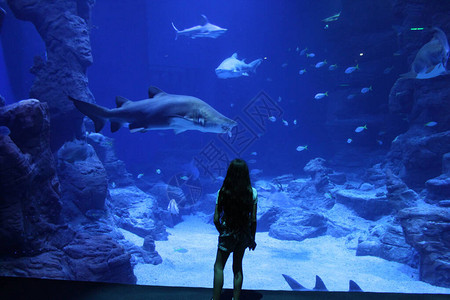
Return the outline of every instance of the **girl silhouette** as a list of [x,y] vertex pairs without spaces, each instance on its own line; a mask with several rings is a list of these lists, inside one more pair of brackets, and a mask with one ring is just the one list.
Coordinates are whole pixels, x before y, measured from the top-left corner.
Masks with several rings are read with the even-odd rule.
[[213,300],[219,300],[223,285],[223,269],[231,252],[233,255],[233,272],[234,276],[233,285],[233,295],[235,300],[239,299],[243,281],[242,262],[245,249],[255,250],[256,245],[255,241],[256,225],[257,203],[257,191],[251,185],[248,167],[245,161],[240,159],[234,159],[229,166],[222,186],[217,195],[214,217],[214,224],[219,233],[217,254],[214,266],[214,277]]

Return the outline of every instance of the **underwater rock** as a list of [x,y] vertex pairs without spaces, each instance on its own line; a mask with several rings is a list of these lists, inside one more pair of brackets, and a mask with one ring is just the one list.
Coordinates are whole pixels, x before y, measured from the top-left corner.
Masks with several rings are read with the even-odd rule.
[[317,191],[316,182],[312,180],[299,179],[289,182],[286,188],[286,193],[289,197],[295,201],[295,205],[307,210],[311,210],[314,211],[320,209],[328,209],[332,208],[335,203],[335,200],[329,191],[329,190],[321,192]]
[[111,207],[115,222],[120,227],[144,238],[148,236],[152,236],[154,240],[167,240],[168,233],[166,231],[164,225],[157,214],[158,210],[156,199],[153,197],[134,186],[129,186],[125,188],[116,188],[110,190],[111,202]]
[[346,183],[347,179],[347,177],[345,173],[338,172],[334,172],[329,174],[328,173],[329,180],[333,183],[339,185],[343,185]]
[[325,166],[326,160],[319,157],[309,161],[304,168],[304,171],[310,175],[314,183],[315,189],[316,187],[317,192],[326,192],[331,188],[329,179],[328,174],[333,172],[332,170]]
[[372,184],[376,188],[383,187],[386,183],[386,176],[384,171],[381,166],[381,163],[378,163],[367,169],[366,170],[363,176],[363,179],[368,182]]
[[326,233],[327,229],[327,219],[322,214],[310,212],[298,209],[292,209],[287,212],[284,212],[276,222],[270,226],[269,236],[282,240],[292,240],[301,241],[308,238],[312,238],[320,236]]
[[450,176],[447,174],[443,174],[439,176],[430,180],[426,181],[427,193],[426,201],[432,200],[434,200],[429,202],[434,202],[437,200],[443,200],[450,199]]
[[86,143],[78,141],[67,142],[59,149],[57,154],[58,160],[58,173],[61,183],[63,193],[62,200],[65,202],[73,202],[83,214],[90,210],[100,210],[104,209],[105,199],[107,195],[107,183],[106,172],[102,164],[98,158],[92,146]]
[[90,13],[95,1],[89,0],[48,2],[35,0],[16,0],[7,2],[15,16],[19,19],[32,22],[45,43],[46,49],[46,61],[37,56],[31,71],[36,77],[30,92],[31,96],[48,103],[51,116],[51,146],[53,150],[57,150],[65,142],[82,136],[81,127],[83,117],[67,98],[68,94],[87,102],[93,102],[94,98],[88,87],[88,80],[86,74],[87,67],[91,65],[93,61],[90,44]]
[[372,184],[368,183],[364,182],[366,183],[362,183],[360,187],[358,188],[362,191],[369,191],[374,189],[374,186]]
[[442,173],[445,174],[450,174],[450,153],[447,153],[443,155],[442,162]]
[[114,183],[118,187],[123,187],[134,184],[134,181],[131,174],[127,170],[124,162],[118,159],[115,153],[114,148],[114,139],[101,135],[103,134],[97,133],[92,132],[87,135],[87,142],[94,147],[95,151],[103,165],[107,173],[108,181],[110,184]]
[[414,191],[408,188],[408,186],[388,168],[386,168],[386,183],[387,197],[392,203],[397,211],[406,207],[410,207],[415,205],[415,202],[419,199],[419,195]]
[[118,241],[132,257],[131,260],[131,264],[134,268],[134,266],[139,263],[150,264],[156,265],[162,263],[162,259],[158,252],[155,249],[153,240],[153,250],[146,250],[151,248],[150,247],[144,248],[145,247],[140,247],[129,241],[125,239],[122,239]]
[[398,216],[406,238],[406,242],[415,248],[420,256],[419,272],[421,280],[437,286],[450,287],[450,215],[450,210],[447,208],[436,207],[431,205],[424,204],[420,206],[404,209],[399,212]]
[[121,283],[135,284],[137,279],[134,275],[130,261],[131,255],[125,251],[123,247],[115,241],[115,239],[107,233],[113,230],[110,226],[96,224],[92,224],[78,227],[74,229],[76,233],[75,238],[67,245],[62,249],[67,257],[67,264],[72,274],[73,280],[86,281],[95,281]]
[[337,202],[343,204],[354,211],[360,216],[368,220],[376,220],[383,216],[388,215],[392,213],[394,209],[394,204],[388,200],[385,194],[380,188],[376,190],[365,191],[357,190],[338,190],[335,194]]
[[278,207],[272,207],[260,215],[257,220],[257,231],[260,232],[266,232],[270,230],[270,228],[278,219],[282,210]]
[[442,166],[442,156],[450,151],[450,131],[435,133],[424,133],[428,129],[416,127],[415,129],[411,129],[406,133],[401,135],[392,143],[390,152],[387,157],[387,167],[391,169],[393,173],[398,175],[410,188],[417,189],[424,187],[426,181],[441,174]]
[[[450,96],[450,88],[447,75],[425,80],[407,79],[398,79],[391,89],[389,103],[390,112],[399,118],[407,120],[405,132],[397,136],[393,141],[386,160],[394,173],[398,175],[409,186],[414,189],[420,189],[424,187],[426,181],[441,174],[441,159],[444,154],[450,152],[450,107],[447,100]],[[425,125],[431,122],[436,122],[435,126],[429,127]]]
[[374,225],[369,229],[368,236],[359,238],[356,252],[356,256],[367,256],[367,255],[379,257],[391,261],[407,264],[413,267],[417,267],[418,261],[417,253],[411,246],[406,243],[402,228],[399,224],[395,224],[391,222]]
[[56,175],[54,158],[49,146],[49,128],[48,105],[35,99],[25,100],[0,108],[0,126],[7,126],[11,131],[9,135],[0,135],[0,184],[2,204],[0,208],[0,254],[13,254],[17,257],[37,252],[43,245],[48,236],[55,232],[55,224],[59,223],[61,207],[60,199],[59,182]]
[[442,163],[442,174],[435,178],[426,181],[426,196],[425,201],[433,204],[441,200],[446,200],[450,199],[450,171],[449,167],[450,161],[450,153],[443,154]]

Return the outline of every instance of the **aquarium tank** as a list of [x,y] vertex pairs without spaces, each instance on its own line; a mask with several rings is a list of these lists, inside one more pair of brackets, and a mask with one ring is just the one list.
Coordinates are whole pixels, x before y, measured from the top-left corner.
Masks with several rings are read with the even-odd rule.
[[[229,163],[237,157],[246,161],[257,196],[256,250],[244,252],[244,290],[313,290],[440,294],[450,294],[450,77],[449,73],[450,1],[436,0],[313,0],[179,1],[9,0],[0,2],[0,276],[161,286],[212,288],[218,236],[213,220],[217,194],[223,183]],[[233,288],[232,258],[224,269],[224,288]]]

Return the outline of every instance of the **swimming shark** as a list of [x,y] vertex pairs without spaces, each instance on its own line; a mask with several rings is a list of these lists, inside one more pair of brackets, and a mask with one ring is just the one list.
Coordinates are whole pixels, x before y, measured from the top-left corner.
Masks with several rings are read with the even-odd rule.
[[240,77],[241,76],[249,76],[249,72],[255,73],[257,68],[261,63],[263,59],[257,59],[248,64],[245,63],[245,60],[237,60],[237,53],[234,53],[232,56],[224,60],[215,70],[217,76],[223,79]]
[[172,25],[176,32],[176,36],[175,38],[176,40],[179,35],[183,35],[191,38],[194,39],[198,37],[203,37],[216,38],[223,34],[227,31],[227,29],[219,27],[219,26],[211,24],[205,15],[200,15],[202,16],[204,20],[204,24],[203,25],[199,25],[189,28],[182,30],[178,30],[175,26],[173,22],[172,21]]
[[447,38],[444,32],[440,29],[436,27],[433,27],[434,34],[431,40],[420,48],[412,64],[410,72],[400,75],[401,77],[406,78],[428,79],[449,73],[446,68],[450,50]]
[[116,132],[120,127],[128,125],[130,132],[145,132],[151,130],[162,130],[173,129],[176,134],[189,130],[197,130],[202,132],[221,133],[227,133],[230,137],[232,128],[236,126],[237,122],[226,117],[205,102],[195,97],[183,95],[168,94],[156,87],[152,86],[148,90],[148,94],[149,98],[137,101],[132,101],[120,96],[116,96],[116,102],[117,108],[110,109],[94,104],[78,100],[70,96],[67,96],[74,104],[77,109],[91,119],[94,123],[96,132],[98,132],[104,127],[106,119],[111,122],[111,131]]
[[[294,279],[288,275],[282,274],[282,275],[286,281],[293,291],[309,291],[311,290],[303,286]],[[328,291],[324,283],[320,277],[316,275],[316,280],[315,285],[312,291]],[[349,284],[349,292],[363,292],[363,290],[361,289],[357,283],[350,279]]]

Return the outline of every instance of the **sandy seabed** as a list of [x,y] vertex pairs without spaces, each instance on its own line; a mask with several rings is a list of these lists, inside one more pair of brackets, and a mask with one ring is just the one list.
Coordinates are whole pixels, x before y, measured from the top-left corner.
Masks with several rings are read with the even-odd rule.
[[[429,293],[450,294],[450,289],[434,286],[418,280],[418,270],[402,264],[370,256],[355,256],[356,251],[348,248],[346,244],[346,238],[336,238],[325,236],[301,241],[286,241],[275,239],[269,236],[267,231],[256,235],[257,246],[254,252],[246,250],[243,262],[244,281],[243,289],[268,290],[291,290],[281,274],[286,274],[292,277],[307,288],[313,288],[315,283],[315,275],[319,275],[330,291],[348,291],[349,280],[353,280],[366,292]],[[183,216],[184,221],[173,228],[168,228],[169,236],[168,241],[156,241],[156,249],[163,259],[163,263],[158,265],[142,264],[137,264],[134,269],[138,284],[143,285],[203,287],[212,287],[213,277],[213,269],[217,248],[217,240],[218,234],[213,225],[205,223],[199,216]],[[232,258],[231,255],[224,272],[224,288],[232,288]],[[143,239],[123,230],[125,237],[139,246],[143,245]]]

